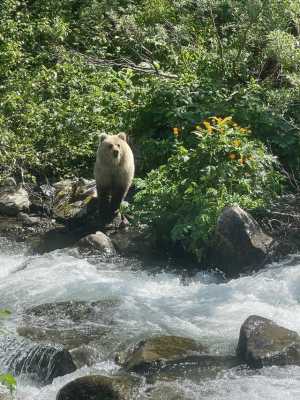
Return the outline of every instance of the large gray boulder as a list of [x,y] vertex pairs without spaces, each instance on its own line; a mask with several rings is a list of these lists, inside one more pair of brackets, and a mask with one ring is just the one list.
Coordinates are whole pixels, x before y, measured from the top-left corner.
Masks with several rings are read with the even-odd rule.
[[136,397],[139,380],[131,376],[110,376],[112,377],[97,375],[91,375],[82,377],[70,382],[60,389],[55,400],[131,400]]
[[278,325],[271,320],[258,316],[253,315],[253,316],[248,317],[241,327],[239,340],[237,349],[237,353],[241,360],[249,366],[253,368],[260,368],[265,366],[276,365],[282,366],[291,364],[300,365],[300,336],[295,332]]
[[268,257],[273,243],[273,239],[264,233],[257,222],[245,211],[238,206],[231,206],[224,209],[218,219],[212,246],[209,253],[209,263],[225,272],[229,276],[236,276],[242,273],[246,273],[260,268],[269,260]]
[[29,197],[27,192],[24,188],[20,187],[9,186],[5,186],[0,188],[0,214],[8,216],[16,216],[20,212],[29,210],[30,204]]

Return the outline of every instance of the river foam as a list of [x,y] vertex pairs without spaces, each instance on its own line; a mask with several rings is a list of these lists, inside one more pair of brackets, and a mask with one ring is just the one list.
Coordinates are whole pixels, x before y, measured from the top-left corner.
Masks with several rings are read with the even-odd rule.
[[[136,341],[143,337],[153,334],[175,334],[199,339],[208,345],[212,352],[223,354],[234,354],[241,324],[250,314],[257,314],[269,318],[286,327],[300,332],[300,260],[298,256],[291,257],[283,263],[274,264],[255,274],[228,281],[222,281],[217,274],[199,273],[191,278],[184,278],[178,273],[160,271],[155,273],[147,272],[143,266],[130,260],[117,259],[106,261],[81,257],[74,251],[62,250],[39,256],[27,256],[23,247],[15,247],[4,241],[0,242],[0,308],[9,308],[14,316],[4,323],[4,328],[10,332],[14,331],[18,316],[22,309],[43,303],[66,300],[97,300],[102,298],[113,297],[120,299],[121,304],[115,317],[121,335],[125,341]],[[296,367],[277,368],[273,366],[254,373],[237,369],[231,370],[216,379],[212,379],[200,382],[181,379],[177,383],[187,399],[241,399],[295,399],[300,397],[300,369]],[[69,376],[58,378],[50,385],[43,388],[39,388],[21,379],[18,385],[17,399],[28,400],[38,399],[47,400],[54,400],[58,389],[72,378],[93,372],[90,368],[77,371]],[[103,362],[93,367],[94,371],[108,373],[117,366],[110,362]]]

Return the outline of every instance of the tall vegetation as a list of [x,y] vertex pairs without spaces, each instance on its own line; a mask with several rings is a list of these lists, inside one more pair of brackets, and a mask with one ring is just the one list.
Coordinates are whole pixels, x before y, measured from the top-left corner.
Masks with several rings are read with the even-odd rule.
[[[142,192],[137,196],[134,208],[135,215],[150,224],[164,224],[164,236],[174,240],[202,235],[205,223],[192,222],[208,218],[206,233],[211,232],[215,219],[205,215],[204,208],[216,216],[221,204],[245,200],[244,206],[251,208],[263,204],[279,190],[280,184],[273,160],[277,156],[282,168],[297,179],[300,171],[300,3],[293,0],[80,0],[1,0],[0,12],[0,177],[13,175],[32,180],[54,179],[74,175],[91,176],[98,133],[102,131],[113,132],[124,130],[128,132],[138,149],[138,171]],[[250,148],[255,161],[239,166],[224,157],[232,135],[239,135],[240,128],[226,126],[224,138],[219,134],[218,125],[213,126],[214,135],[206,136],[204,121],[211,123],[213,117],[225,119],[229,115],[238,126],[251,130],[251,135],[242,138],[241,149]],[[172,189],[167,200],[158,187],[166,178]],[[197,189],[185,197],[181,207],[175,206],[181,195],[195,184]],[[205,167],[229,174],[219,180],[206,171]],[[174,219],[177,214],[178,222],[169,226],[169,217]],[[152,204],[158,204],[154,214],[150,216]],[[265,175],[259,183],[258,171]],[[197,127],[201,135],[191,134]],[[237,173],[234,182],[229,175]],[[172,217],[165,211],[172,210]]]

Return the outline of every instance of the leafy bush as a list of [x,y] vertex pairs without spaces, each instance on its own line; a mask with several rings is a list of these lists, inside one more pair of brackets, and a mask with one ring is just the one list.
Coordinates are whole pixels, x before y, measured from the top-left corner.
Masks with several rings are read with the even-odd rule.
[[197,139],[196,146],[189,148],[185,147],[182,141],[178,141],[175,154],[170,157],[167,163],[150,172],[144,180],[137,180],[137,184],[140,190],[134,197],[133,212],[138,221],[148,225],[156,238],[167,244],[179,242],[189,251],[201,259],[203,246],[209,241],[218,216],[224,206],[236,203],[247,209],[252,209],[263,206],[281,190],[282,177],[277,170],[277,163],[275,158],[267,152],[266,147],[258,140],[253,137],[250,130],[239,126],[230,117],[224,118],[213,117],[196,127],[189,134]]

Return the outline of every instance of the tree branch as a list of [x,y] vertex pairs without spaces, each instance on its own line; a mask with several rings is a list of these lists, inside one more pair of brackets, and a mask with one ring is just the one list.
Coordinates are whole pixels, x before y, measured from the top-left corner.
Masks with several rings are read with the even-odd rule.
[[152,67],[144,67],[136,64],[129,60],[114,60],[102,59],[90,56],[87,56],[83,54],[73,50],[72,53],[80,56],[86,60],[87,64],[96,65],[100,67],[111,67],[128,68],[140,73],[146,74],[150,74],[155,75],[162,78],[171,79],[178,79],[178,75],[173,74],[165,72],[161,72],[156,66],[151,63]]

